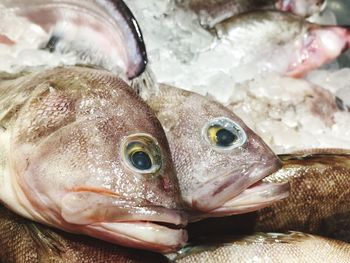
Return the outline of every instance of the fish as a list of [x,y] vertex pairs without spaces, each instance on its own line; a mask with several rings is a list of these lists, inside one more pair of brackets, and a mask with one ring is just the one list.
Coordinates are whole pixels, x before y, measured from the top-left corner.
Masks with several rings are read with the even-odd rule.
[[[125,74],[127,79],[132,79],[143,73],[148,62],[146,49],[141,30],[135,18],[130,10],[122,0],[88,0],[84,1],[72,0],[32,0],[28,1],[16,0],[0,0],[0,11],[2,24],[7,25],[11,24],[5,19],[11,14],[24,19],[19,26],[22,28],[27,24],[31,24],[31,31],[30,42],[33,43],[33,39],[40,36],[41,31],[47,32],[47,37],[40,42],[36,48],[48,49],[51,52],[66,53],[69,51],[75,51],[82,59],[78,61],[82,63],[88,62],[93,65],[99,65],[114,71]],[[0,29],[0,43],[12,46],[17,44],[20,45],[23,41],[20,30],[14,30],[11,25]]]
[[28,219],[69,232],[87,235],[120,245],[162,252],[172,251],[180,247],[186,242],[187,234],[183,228],[187,222],[187,217],[183,210],[178,183],[173,165],[167,140],[161,125],[152,111],[127,84],[114,74],[105,71],[83,67],[61,67],[42,71],[19,75],[3,74],[0,84],[0,144],[2,150],[0,154],[0,201],[14,212]]
[[169,261],[161,254],[153,252],[122,247],[85,236],[78,235],[65,232],[45,226],[19,216],[2,206],[0,206],[0,234],[1,232],[0,244],[2,248],[0,252],[0,262],[9,263],[35,263],[44,262],[67,263],[106,263],[104,262],[153,263],[155,262],[164,263]]
[[178,0],[177,2],[179,6],[186,7],[192,10],[198,14],[201,25],[202,25],[208,28],[213,28],[217,24],[231,17],[247,12],[259,10],[277,10],[286,12],[290,12],[299,16],[308,17],[321,11],[322,7],[324,7],[325,0],[253,0],[209,0],[205,1],[201,0]]
[[254,232],[283,232],[291,230],[304,232],[350,242],[350,185],[349,181],[350,173],[350,152],[347,150],[319,149],[312,149],[291,154],[279,155],[283,165],[281,169],[271,176],[264,179],[272,182],[281,182],[287,180],[290,184],[290,195],[284,199],[258,211],[248,214],[224,218],[209,219],[199,222],[190,225],[188,230],[191,237],[195,240],[205,237],[209,238],[222,235],[230,235],[239,233],[244,234],[250,234]]
[[308,22],[302,18],[291,14],[275,11],[256,11],[243,14],[228,19],[216,25],[215,29],[219,38],[230,46],[234,53],[231,59],[236,59],[232,62],[238,64],[237,68],[242,68],[242,71],[251,71],[253,76],[270,72],[297,78],[301,78],[312,70],[332,61],[349,48],[349,30],[347,27],[335,26],[322,26]]
[[280,161],[264,141],[245,125],[232,111],[210,98],[188,91],[164,84],[160,84],[157,91],[145,100],[155,113],[164,128],[169,144],[178,180],[182,198],[190,215],[189,221],[194,221],[209,217],[217,217],[243,213],[259,209],[288,196],[289,188],[288,183],[261,183],[262,179],[280,169]]
[[212,242],[190,245],[182,249],[178,252],[169,256],[175,263],[216,262],[299,262],[297,263],[306,262],[350,262],[350,244],[343,242],[303,233],[299,232],[290,232],[288,233],[256,233],[251,235],[240,237],[233,237],[217,243]]

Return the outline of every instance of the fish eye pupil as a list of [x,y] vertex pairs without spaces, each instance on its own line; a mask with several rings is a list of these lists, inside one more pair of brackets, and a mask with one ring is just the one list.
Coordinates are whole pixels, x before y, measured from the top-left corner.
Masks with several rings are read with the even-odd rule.
[[226,147],[231,145],[233,142],[237,140],[237,136],[230,131],[226,129],[223,128],[223,129],[218,130],[216,134],[217,145],[222,147]]
[[130,157],[132,165],[136,168],[140,170],[147,170],[151,168],[152,167],[152,163],[151,159],[148,154],[142,151],[138,151],[134,153]]

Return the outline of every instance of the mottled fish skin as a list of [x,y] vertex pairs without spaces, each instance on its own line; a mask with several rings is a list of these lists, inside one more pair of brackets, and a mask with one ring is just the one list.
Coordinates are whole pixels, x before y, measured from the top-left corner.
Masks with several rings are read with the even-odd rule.
[[181,6],[189,8],[198,14],[201,25],[211,28],[216,24],[221,22],[231,17],[247,12],[259,10],[277,10],[290,12],[303,17],[307,17],[319,12],[325,0],[252,0],[177,0],[177,3]]
[[4,207],[0,205],[0,262],[5,263],[100,263],[110,263],[114,262],[127,263],[165,263],[169,261],[161,254],[122,247],[88,237],[68,233],[47,227],[18,216]]
[[[52,51],[55,51],[57,43],[64,42],[63,53],[67,50],[72,49],[78,53],[84,54],[88,53],[91,58],[90,64],[105,66],[110,65],[120,67],[124,74],[130,79],[137,77],[145,70],[148,60],[145,46],[141,31],[136,20],[130,10],[122,0],[87,0],[83,1],[75,0],[30,0],[26,1],[18,0],[0,0],[0,14],[3,12],[13,12],[17,15],[28,19],[28,23],[33,23],[51,34],[51,39],[47,39],[48,43],[42,45]],[[0,33],[0,43],[9,45],[20,44],[4,35]]]
[[[183,245],[186,240],[186,232],[181,229],[174,229],[157,223],[161,222],[180,227],[186,224],[186,219],[182,212],[182,205],[177,181],[167,140],[161,125],[149,107],[117,76],[104,71],[77,67],[66,67],[30,74],[10,80],[10,76],[4,75],[4,81],[0,82],[0,143],[2,150],[0,154],[0,200],[18,214],[34,220],[69,232],[80,233],[122,245],[158,251],[171,251]],[[138,159],[133,159],[133,153],[148,156],[144,162],[151,163],[144,168],[136,165]]]
[[270,72],[273,72],[292,77],[303,77],[306,73],[327,63],[335,59],[343,52],[348,49],[350,37],[349,29],[345,27],[335,26],[323,26],[310,23],[300,17],[291,14],[275,11],[256,11],[239,15],[226,20],[216,25],[215,28],[219,38],[229,43],[232,48],[235,61],[231,61],[239,67],[251,71],[253,76]]
[[275,233],[258,233],[248,236],[232,238],[225,241],[200,244],[183,248],[178,254],[169,256],[177,263],[193,263],[204,262],[208,263],[235,262],[239,263],[250,262],[267,262],[271,263],[278,262],[298,263],[323,262],[350,262],[350,244],[343,242],[302,233],[298,232],[292,232],[287,234]]
[[[288,195],[289,186],[285,183],[279,184],[256,184],[262,179],[274,172],[280,167],[279,161],[274,154],[263,141],[244,124],[240,119],[224,106],[213,100],[195,93],[165,85],[160,85],[158,92],[149,98],[147,102],[155,112],[165,131],[168,139],[179,182],[182,197],[191,213],[191,220],[196,220],[206,217],[224,216],[249,212],[264,207],[277,200],[284,198]],[[223,125],[230,125],[234,123],[246,138],[243,144],[232,148],[221,148],[211,144],[208,140],[207,129],[208,125],[218,120],[222,120]],[[236,134],[238,140],[241,136]]]
[[350,155],[349,151],[335,151],[328,149],[324,150],[310,150],[304,153],[285,155],[280,156],[283,166],[279,171],[266,179],[275,182],[290,181],[291,191],[289,197],[283,200],[261,210],[249,214],[224,218],[210,219],[190,225],[189,230],[189,234],[195,239],[205,236],[211,237],[219,235],[242,233],[250,233],[256,231],[262,232],[271,231],[287,231],[292,230],[305,232],[345,241],[350,243]]

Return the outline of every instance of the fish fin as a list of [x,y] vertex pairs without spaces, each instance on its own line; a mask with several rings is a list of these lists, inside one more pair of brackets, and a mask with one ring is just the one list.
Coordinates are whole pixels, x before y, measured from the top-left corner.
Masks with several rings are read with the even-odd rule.
[[349,149],[333,148],[312,148],[310,149],[295,151],[292,152],[287,154],[283,154],[279,155],[282,158],[287,158],[289,159],[294,157],[292,156],[299,156],[304,157],[302,156],[317,155],[322,155],[320,154],[327,155],[350,155],[350,151]]
[[[311,235],[299,232],[297,232],[291,231],[293,232],[281,233],[257,233],[253,235],[246,236],[238,240],[235,240],[234,243],[239,245],[244,244],[252,244],[250,243],[259,244],[264,244],[285,243],[289,243],[287,244],[304,241],[303,240],[311,237]],[[226,243],[230,245],[232,244],[230,243]]]
[[176,252],[167,254],[164,255],[171,261],[169,262],[175,262],[178,260],[188,256],[204,252],[205,251],[210,251],[214,250],[220,246],[221,245],[213,245],[215,244],[202,245],[204,244],[198,245],[189,244],[187,245]]
[[31,73],[27,71],[23,71],[23,72],[16,73],[0,72],[0,81],[13,80],[26,75],[30,74]]
[[290,244],[303,241],[313,237],[311,235],[299,232],[288,232],[286,233],[256,233],[252,235],[230,237],[226,238],[219,238],[211,239],[208,243],[207,238],[197,244],[195,243],[186,245],[186,246],[174,253],[166,254],[167,258],[172,262],[176,262],[178,260],[187,256],[209,251],[212,251],[220,247],[227,246],[238,245],[238,246],[242,245],[259,244],[274,244],[279,243]]
[[150,97],[153,97],[158,95],[159,91],[159,86],[157,82],[156,81],[155,76],[151,69],[148,67],[146,67],[145,71],[140,75],[132,80],[131,82],[131,86],[134,91],[142,98],[147,101]]
[[334,164],[343,165],[345,161],[346,163],[350,161],[350,150],[342,149],[313,149],[311,150],[298,152],[289,154],[278,155],[283,164],[283,166],[297,164],[309,165],[313,165],[317,163],[326,164]]
[[32,222],[28,223],[30,224],[26,224],[26,228],[31,237],[36,244],[41,255],[43,255],[45,259],[46,258],[54,256],[58,256],[62,254],[64,251],[64,245],[60,240],[58,235],[48,228],[36,223]]

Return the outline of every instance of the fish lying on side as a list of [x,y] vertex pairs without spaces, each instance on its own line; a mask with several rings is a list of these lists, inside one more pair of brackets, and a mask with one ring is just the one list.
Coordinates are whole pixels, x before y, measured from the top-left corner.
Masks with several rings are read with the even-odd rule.
[[335,240],[328,239],[298,232],[292,232],[287,234],[277,233],[257,233],[249,236],[232,238],[225,241],[200,245],[189,246],[182,249],[176,254],[168,256],[177,263],[191,263],[204,262],[208,263],[235,262],[240,263],[249,262],[289,262],[301,263],[320,262],[350,262],[350,244]]
[[254,133],[235,115],[225,107],[213,100],[195,93],[160,84],[158,93],[149,96],[147,102],[156,114],[164,129],[169,143],[180,187],[182,197],[188,208],[192,213],[192,220],[197,220],[206,217],[224,216],[249,212],[259,209],[287,196],[289,188],[288,183],[277,184],[261,183],[262,179],[276,171],[280,168],[279,160],[264,142]]
[[269,72],[274,72],[285,75],[295,77],[302,77],[308,72],[329,62],[336,58],[343,52],[349,48],[350,34],[348,28],[337,26],[322,26],[310,23],[300,17],[286,13],[274,11],[255,11],[230,18],[215,26],[218,35],[224,42],[228,42],[234,52],[232,63],[236,63],[242,70],[249,71],[251,75],[255,76],[260,73]]
[[4,207],[0,205],[0,244],[1,248],[0,253],[0,262],[5,263],[100,263],[110,263],[114,262],[127,263],[164,263],[168,262],[165,257],[160,254],[128,248],[121,247],[85,236],[76,235],[53,229],[31,221],[15,214]]
[[[119,247],[106,244],[101,242],[99,246],[94,246],[96,241],[89,237],[67,234],[50,228],[17,216],[3,208],[0,212],[0,237],[0,243],[4,248],[0,254],[0,260],[5,260],[5,262],[33,262],[43,260],[49,257],[52,261],[59,262],[82,262],[77,259],[84,257],[84,262],[112,262],[117,259],[121,262],[124,258],[137,263],[141,257],[146,263],[148,259],[152,262],[163,262],[165,259],[159,255],[158,256],[144,252],[137,252],[136,256],[131,256],[131,253],[136,253],[136,251],[124,249]],[[196,100],[196,104],[192,104],[192,111],[198,111],[203,113],[197,118],[205,122],[213,112],[217,111],[220,116],[224,116],[239,125],[240,120],[223,107],[207,98],[175,88],[165,86],[161,86],[159,95],[152,101],[154,106],[157,100],[160,103],[168,103],[168,110],[173,111],[172,121],[177,129],[168,131],[174,137],[173,132],[180,128],[189,129],[191,134],[186,133],[184,139],[176,138],[180,142],[172,145],[180,146],[177,156],[186,155],[190,161],[186,168],[194,171],[189,175],[196,176],[196,172],[205,169],[209,170],[210,168],[199,164],[202,160],[188,152],[189,148],[200,146],[202,148],[198,153],[207,154],[211,154],[211,147],[206,148],[202,141],[206,142],[199,131],[199,136],[192,134],[193,130],[197,130],[198,124],[192,120],[180,119],[181,121],[175,122],[174,116],[178,114],[190,115],[189,108],[185,108],[181,111],[181,99],[186,101],[186,97]],[[248,194],[242,193],[238,196],[248,197],[251,195],[251,207],[245,208],[249,211],[262,207],[287,196],[288,192],[288,184],[281,184],[267,183],[254,186]],[[242,124],[241,124],[247,134],[251,144],[253,140],[257,147],[262,147],[265,151],[266,156],[271,155],[271,165],[279,165],[277,159],[263,143]],[[233,199],[231,203],[230,207],[223,207],[222,211],[218,210],[209,212],[209,216],[228,213],[238,213],[242,212]],[[207,186],[209,192],[214,186],[210,180],[203,188]],[[234,167],[239,168],[236,161],[232,159],[229,164]],[[197,144],[188,145],[188,140],[198,140]],[[215,168],[215,165],[220,165],[220,161],[213,161],[210,166]],[[175,98],[180,99],[174,101],[176,106],[170,102]],[[246,174],[244,180],[250,180]],[[159,113],[164,117],[168,113],[164,112],[164,114]],[[16,239],[24,237],[21,242]],[[14,232],[9,239],[10,231]],[[257,164],[258,168],[265,164]],[[228,156],[222,160],[229,160]],[[248,151],[243,148],[239,151]],[[226,154],[227,156],[233,152],[231,151]],[[251,145],[250,151],[254,149]],[[254,181],[260,178],[253,178]],[[223,182],[226,177],[222,177]],[[182,167],[179,171],[183,172]],[[183,177],[182,181],[187,180]],[[201,112],[206,109],[207,112]],[[171,127],[167,124],[167,128]]]
[[[18,17],[24,18],[27,23],[31,23],[32,27],[37,26],[37,29],[32,31],[31,41],[36,38],[35,34],[41,29],[48,33],[49,38],[46,39],[46,43],[41,43],[41,48],[47,48],[52,52],[56,51],[61,52],[75,51],[82,56],[82,62],[89,61],[86,56],[90,56],[90,64],[96,65],[100,65],[111,70],[120,70],[131,79],[141,74],[145,69],[147,62],[146,50],[141,31],[134,16],[122,0],[87,0],[83,1],[75,0],[0,0],[0,12],[1,16],[0,21],[12,13]],[[0,39],[0,43],[8,45],[16,45],[19,40],[16,39],[21,36],[19,30],[11,29],[12,25],[5,20],[4,24],[9,26],[1,28]]]
[[20,215],[38,222],[70,232],[84,234],[118,244],[162,252],[171,251],[180,247],[186,242],[186,231],[181,229],[186,223],[186,218],[183,214],[177,181],[171,159],[168,143],[162,127],[151,110],[131,89],[128,85],[116,76],[104,71],[75,67],[65,67],[29,74],[13,79],[7,74],[0,83],[0,145],[2,150],[0,154],[0,200],[8,207]]
[[320,11],[325,1],[326,0],[177,0],[178,4],[191,9],[199,15],[200,22],[203,26],[211,28],[216,24],[221,22],[226,19],[239,14],[251,11],[260,10],[277,10],[290,12],[303,17],[308,17]]
[[305,232],[324,236],[350,242],[350,153],[345,151],[323,150],[313,150],[308,153],[304,153],[287,155],[280,155],[283,165],[282,169],[265,179],[270,182],[278,182],[289,181],[291,189],[289,197],[268,207],[250,214],[224,218],[210,219],[190,225],[189,230],[190,235],[195,239],[207,236],[229,235],[238,233],[265,232],[275,231],[282,232],[292,230]]

